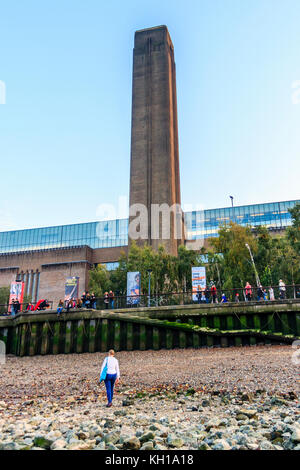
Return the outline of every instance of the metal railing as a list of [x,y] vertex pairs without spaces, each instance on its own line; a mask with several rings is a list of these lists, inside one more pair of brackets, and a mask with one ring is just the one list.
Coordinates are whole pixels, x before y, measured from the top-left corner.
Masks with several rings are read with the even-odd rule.
[[[34,311],[43,311],[49,309],[53,309],[53,301],[51,301],[47,300],[47,305],[49,306],[43,306],[42,304],[40,308],[40,306],[36,309],[34,308],[38,305],[39,301],[37,302],[24,303],[20,305],[20,308],[15,308],[17,307],[13,304],[5,303],[7,304],[0,304],[0,316],[14,316],[18,314],[23,313]],[[14,307],[14,314],[12,314],[12,307]],[[32,308],[28,309],[28,305],[32,306]]]
[[[94,308],[98,310],[111,309],[117,309],[141,307],[149,307],[198,304],[221,303],[245,303],[251,301],[262,301],[266,302],[279,301],[283,301],[289,299],[300,299],[300,285],[286,285],[284,290],[280,290],[279,285],[259,288],[257,287],[251,287],[250,291],[244,288],[226,289],[220,290],[219,288],[215,293],[210,289],[194,293],[192,291],[150,294],[150,300],[148,294],[142,294],[138,296],[115,296],[113,301],[107,301],[104,297],[96,298],[94,305],[84,306],[82,308]],[[273,289],[273,294],[270,290]]]
[[[87,304],[81,304],[80,300],[75,301],[75,307],[71,306],[67,307],[64,302],[62,313],[70,312],[75,309],[89,309],[102,310],[125,309],[144,307],[149,307],[185,305],[199,304],[200,305],[227,303],[246,303],[250,301],[255,301],[266,302],[292,300],[300,299],[300,285],[286,285],[283,291],[278,285],[260,288],[251,286],[250,291],[245,288],[225,289],[214,292],[210,288],[196,292],[189,291],[185,292],[175,292],[151,294],[150,299],[148,294],[144,294],[133,296],[119,295],[115,295],[113,299],[109,299],[102,297],[98,297]],[[0,305],[0,315],[5,316],[12,316],[8,311],[8,304]],[[21,310],[15,314],[28,312],[24,303]],[[53,301],[46,301],[49,305],[48,309],[53,309]],[[35,307],[38,303],[30,303]]]

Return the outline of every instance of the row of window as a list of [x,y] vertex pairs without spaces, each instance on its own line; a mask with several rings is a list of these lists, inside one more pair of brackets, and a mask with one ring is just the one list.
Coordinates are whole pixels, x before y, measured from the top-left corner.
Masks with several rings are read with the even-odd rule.
[[[4,232],[0,232],[0,253],[56,248],[87,245],[94,249],[119,246],[126,246],[128,242],[128,219],[116,219],[118,220],[105,221],[50,227]],[[299,200],[292,201],[232,207],[199,211],[185,212],[187,239],[214,237],[218,235],[219,226],[232,220],[244,226],[248,225],[253,226],[263,225],[271,229],[285,228],[291,224],[291,217],[288,209],[294,206]]]
[[214,237],[218,235],[218,230],[220,225],[232,221],[244,226],[251,226],[253,227],[261,225],[265,226],[270,229],[279,229],[287,227],[291,224],[291,216],[288,209],[294,207],[294,205],[300,201],[295,200],[291,201],[263,204],[258,204],[246,206],[228,207],[228,208],[189,212],[185,214],[185,219],[188,239],[203,238]]

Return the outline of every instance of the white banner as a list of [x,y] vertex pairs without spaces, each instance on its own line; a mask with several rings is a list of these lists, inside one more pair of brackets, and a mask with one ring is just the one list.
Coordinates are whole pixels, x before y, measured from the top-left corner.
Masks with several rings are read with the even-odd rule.
[[127,272],[127,304],[138,304],[140,301],[140,273],[138,272]]
[[192,283],[193,301],[197,301],[198,299],[197,295],[197,291],[200,291],[206,287],[206,268],[204,267],[192,267]]

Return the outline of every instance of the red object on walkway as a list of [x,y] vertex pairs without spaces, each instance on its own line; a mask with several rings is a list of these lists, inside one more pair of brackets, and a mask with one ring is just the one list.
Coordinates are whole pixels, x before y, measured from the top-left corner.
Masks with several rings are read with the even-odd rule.
[[39,305],[40,306],[42,302],[44,302],[45,299],[42,299],[38,301],[34,308],[35,311],[39,309]]

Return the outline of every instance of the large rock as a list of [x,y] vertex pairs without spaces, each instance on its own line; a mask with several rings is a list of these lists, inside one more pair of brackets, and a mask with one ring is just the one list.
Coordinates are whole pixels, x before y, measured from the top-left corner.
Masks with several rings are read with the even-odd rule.
[[203,442],[199,445],[198,450],[211,450],[210,446],[205,442]]
[[49,433],[47,433],[45,437],[50,441],[54,442],[56,440],[62,437],[62,433],[58,430],[54,431],[50,431]]
[[141,446],[140,441],[136,436],[132,437],[131,437],[125,440],[124,439],[123,447],[124,449],[133,450],[139,450]]
[[115,431],[106,435],[104,438],[105,443],[109,444],[107,443],[115,444],[119,441],[120,437],[120,433],[119,431]]
[[123,399],[122,406],[130,406],[134,405],[134,400],[130,398],[126,398],[124,401]]
[[249,418],[254,418],[257,414],[257,410],[253,409],[248,409],[243,408],[239,409],[239,410],[238,414],[244,415]]
[[251,402],[253,401],[254,396],[252,392],[244,392],[241,397],[242,401],[246,401]]
[[213,428],[218,428],[221,424],[221,420],[217,418],[214,418],[210,420],[206,423],[205,428],[205,430],[208,431]]
[[[127,411],[125,410],[119,409],[121,410],[118,410],[114,411],[114,415],[118,417],[119,416],[125,416],[127,415]],[[126,406],[125,404],[124,406]]]
[[216,439],[212,447],[213,450],[231,450],[231,447],[225,439]]
[[88,437],[90,437],[88,432],[80,431],[78,433],[77,431],[77,436],[79,440],[86,440],[90,438]]
[[12,441],[8,441],[10,442],[0,442],[0,450],[19,450],[19,445],[16,443]]
[[170,446],[168,447],[179,448],[183,447],[184,443],[184,442],[181,438],[174,436],[169,436],[167,440],[167,444]]
[[96,447],[95,446],[93,450],[104,450],[106,449],[106,445],[104,441],[100,442]]
[[149,442],[144,443],[142,447],[141,446],[140,450],[153,450],[154,446],[153,447],[153,442],[151,441],[147,441]]
[[141,443],[145,443],[146,442],[154,439],[155,438],[155,434],[153,432],[149,431],[145,433],[139,438],[139,439]]
[[61,450],[66,448],[67,444],[67,442],[63,439],[58,439],[51,444],[50,449],[53,450]]
[[33,442],[35,447],[39,447],[45,449],[50,449],[51,444],[54,442],[54,439],[48,439],[47,437],[40,435],[37,436],[36,435]]
[[239,421],[246,421],[248,420],[248,416],[244,414],[240,413],[238,415],[237,413],[236,420]]
[[300,442],[300,427],[295,427],[293,432],[291,438],[294,442]]
[[120,449],[114,445],[115,444],[109,443],[106,448],[108,449],[106,450],[111,450],[115,451]]
[[84,441],[79,441],[76,443],[69,444],[67,448],[69,450],[91,450],[95,447],[96,441],[94,440],[88,440]]

